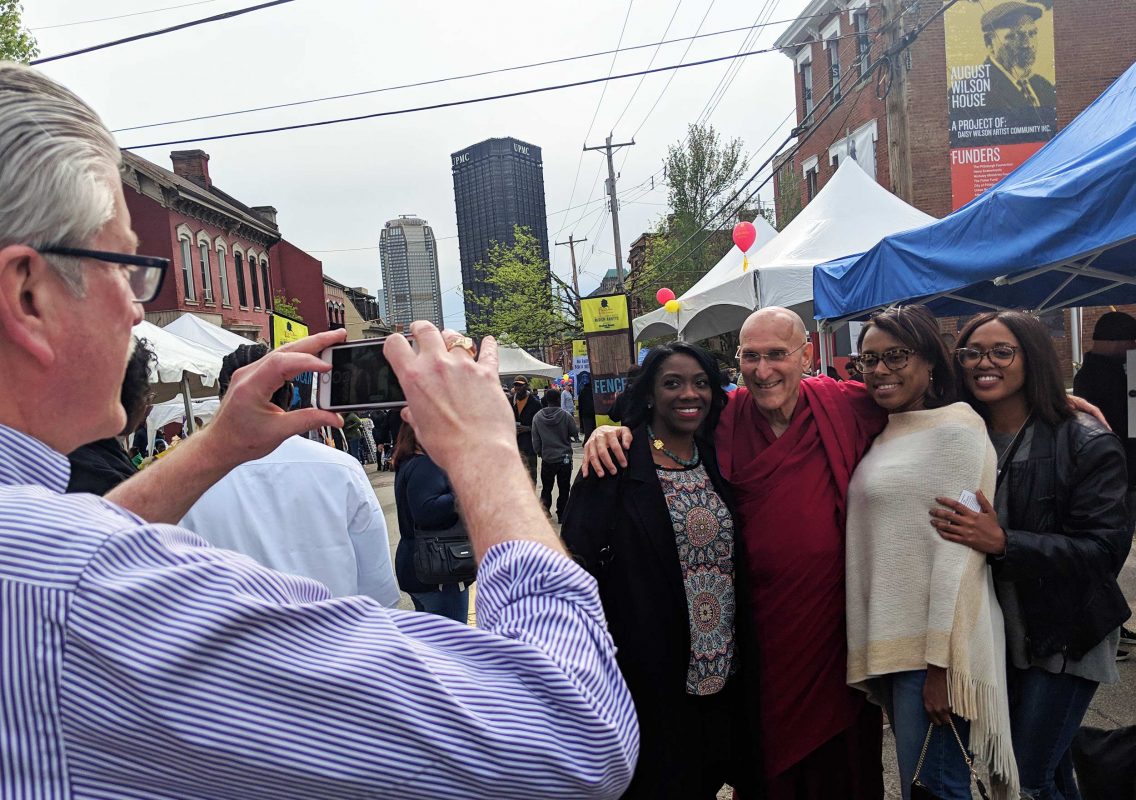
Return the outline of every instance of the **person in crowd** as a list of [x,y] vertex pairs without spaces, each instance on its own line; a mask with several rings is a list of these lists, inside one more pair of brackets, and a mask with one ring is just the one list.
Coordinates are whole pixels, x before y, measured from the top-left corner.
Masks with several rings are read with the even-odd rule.
[[979,314],[960,331],[956,356],[961,366],[960,393],[984,418],[997,455],[997,489],[992,503],[981,494],[977,513],[951,497],[940,497],[931,521],[945,540],[969,546],[989,558],[1005,620],[1013,745],[1023,793],[1040,800],[1078,800],[1069,748],[1098,685],[1119,679],[1115,663],[1120,627],[1131,613],[1116,580],[1133,541],[1125,502],[1128,486],[1124,449],[1117,437],[1089,415],[1073,412],[1065,395],[1057,353],[1042,323],[1024,312],[1006,311]]
[[[564,412],[575,421],[575,415],[576,409],[574,387],[572,381],[566,381],[561,388],[561,407]],[[580,442],[579,432],[571,439],[575,444]]]
[[422,448],[412,426],[402,425],[392,458],[392,467],[395,471],[395,496],[400,536],[395,555],[395,569],[400,588],[409,594],[416,610],[440,615],[467,624],[469,615],[469,587],[462,583],[432,585],[424,584],[416,577],[413,564],[415,529],[443,530],[452,526],[459,518],[453,489],[445,473]]
[[[847,642],[845,626],[844,544],[847,483],[855,466],[887,419],[859,383],[833,381],[826,377],[802,379],[812,364],[812,349],[802,319],[789,309],[770,307],[755,311],[740,328],[738,357],[744,385],[732,393],[715,431],[717,462],[734,495],[742,547],[738,573],[748,593],[746,605],[757,639],[760,737],[767,799],[801,800],[882,798],[882,713],[847,683]],[[584,471],[605,474],[627,464],[623,449],[638,439],[628,428],[599,428],[585,447]]]
[[363,427],[362,446],[363,444],[363,464],[377,464],[377,448],[374,436],[374,432],[375,424],[373,418],[373,412],[368,412],[361,415],[361,420]]
[[[300,436],[292,436],[266,456],[238,465],[196,501],[178,524],[193,531],[214,546],[242,553],[270,568],[319,581],[336,597],[367,595],[386,607],[396,607],[399,596],[392,565],[385,517],[362,466],[354,458]],[[269,349],[265,344],[247,344],[225,356],[218,381],[219,396],[224,404],[234,372],[267,356]],[[284,412],[290,404],[293,386],[288,381],[272,396],[272,402]]]
[[596,423],[594,399],[590,374],[586,371],[577,374],[577,385],[578,389],[577,400],[577,409],[579,417],[579,425],[583,439],[587,440],[596,429]]
[[724,781],[746,792],[760,772],[758,752],[746,732],[747,702],[757,694],[745,692],[736,620],[740,597],[735,582],[736,543],[734,521],[715,459],[712,432],[726,402],[712,355],[695,345],[678,342],[652,349],[626,398],[627,420],[634,432],[628,469],[616,475],[580,477],[573,487],[561,533],[570,551],[596,576],[620,665],[634,699],[640,721],[641,749],[635,776],[625,798],[715,798]]
[[[0,74],[0,373],[19,391],[0,391],[0,590],[5,638],[0,673],[0,796],[437,798],[459,793],[468,798],[618,798],[629,782],[639,748],[634,706],[618,668],[594,580],[565,554],[521,467],[508,405],[500,393],[496,343],[488,336],[476,360],[466,338],[419,321],[411,325],[418,351],[401,334],[388,337],[384,351],[408,397],[407,419],[454,486],[480,567],[479,629],[429,615],[386,609],[368,597],[336,598],[314,580],[278,573],[173,525],[210,486],[242,462],[269,454],[290,436],[323,425],[341,426],[339,415],[314,408],[285,413],[269,401],[284,379],[329,369],[317,353],[346,339],[343,330],[318,333],[286,345],[234,374],[225,401],[209,426],[103,497],[64,493],[69,469],[64,453],[120,432],[127,422],[119,394],[142,306],[158,295],[169,261],[140,255],[120,177],[121,150],[98,116],[74,94],[27,66],[3,63]],[[485,491],[485,463],[493,464],[492,491]]]
[[[1129,485],[1128,502],[1130,517],[1136,519],[1136,438],[1131,437],[1128,422],[1128,376],[1126,368],[1127,351],[1136,349],[1136,319],[1124,312],[1111,311],[1103,314],[1094,327],[1090,351],[1085,354],[1083,364],[1074,377],[1073,392],[1101,409],[1110,427],[1120,437],[1125,449]],[[1136,649],[1136,632],[1122,625],[1116,660],[1126,661]]]
[[537,456],[533,449],[531,429],[532,423],[540,409],[539,401],[531,394],[527,378],[522,375],[517,375],[513,381],[512,405],[513,409],[517,442],[521,457],[528,471],[530,478],[535,486],[537,471]]
[[[104,495],[120,483],[137,473],[137,467],[117,436],[108,438],[85,444],[69,453],[70,471],[67,487],[69,493],[88,493]],[[127,414],[126,424],[119,435],[125,437],[137,429],[145,430],[144,421],[150,410],[152,395],[149,382],[149,373],[156,356],[146,339],[135,340],[133,350],[127,363],[120,393],[120,401]]]
[[922,306],[893,307],[874,316],[861,330],[854,364],[863,375],[869,396],[889,415],[887,425],[857,467],[848,486],[846,556],[848,655],[848,681],[886,709],[895,738],[902,795],[907,800],[914,778],[941,800],[971,800],[971,773],[963,745],[987,760],[995,797],[1018,799],[1017,774],[1011,741],[1006,679],[1004,625],[985,556],[970,548],[939,538],[927,522],[936,495],[957,498],[980,491],[993,497],[996,460],[982,418],[966,403],[957,402],[951,359],[934,317]]
[[628,370],[625,380],[623,390],[617,394],[613,403],[607,415],[610,419],[616,422],[622,422],[626,416],[627,410],[627,400],[625,399],[629,394],[642,369],[640,365],[632,365]]
[[343,434],[346,440],[347,452],[361,464],[364,463],[363,445],[364,427],[361,417],[356,412],[351,412],[346,415],[343,427]]
[[733,382],[729,369],[721,369],[719,372],[719,380],[724,391],[728,393],[733,391],[738,388],[737,384]]
[[532,426],[532,441],[534,451],[541,460],[541,502],[547,512],[551,512],[553,484],[557,487],[556,513],[558,522],[563,522],[564,510],[569,494],[573,461],[572,442],[578,438],[578,429],[572,416],[562,409],[560,391],[549,387],[542,401],[542,409],[534,419]]

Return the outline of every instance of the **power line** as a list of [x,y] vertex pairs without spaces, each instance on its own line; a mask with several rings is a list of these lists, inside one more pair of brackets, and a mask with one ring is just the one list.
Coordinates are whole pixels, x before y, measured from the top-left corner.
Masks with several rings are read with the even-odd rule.
[[56,61],[145,39],[154,37],[205,24],[225,20],[256,11],[291,2],[295,0],[269,0],[271,1],[254,6],[227,12],[209,17],[184,23],[145,33],[123,38],[52,56],[32,60],[29,64],[36,65]]
[[[215,113],[113,129],[115,133],[247,114],[338,100],[469,79],[583,60],[688,41],[750,31],[750,27],[741,27],[648,43],[530,63],[395,85],[360,91],[287,102],[231,111]],[[789,20],[783,20],[778,22],[766,22],[764,26],[776,25]]]
[[107,17],[74,21],[30,28],[29,31],[37,31],[62,28],[139,16],[218,2],[215,0],[198,0],[198,1],[179,5],[130,13]]
[[[447,108],[549,92],[599,83],[636,77],[642,74],[649,74],[694,67],[762,54],[776,52],[776,48],[767,48],[692,62],[685,64],[671,65],[605,77],[588,79],[530,89],[401,109],[327,120],[231,133],[187,138],[125,147],[126,151],[154,147],[162,147],[188,143],[212,141],[303,129]],[[279,2],[289,2],[292,0],[275,0]]]
[[[611,127],[611,131],[617,129],[624,116],[629,109],[644,81],[646,76],[640,76],[639,81],[619,116]],[[665,40],[682,4],[683,0],[678,0],[670,18],[662,35],[662,39]],[[661,49],[662,41],[654,51],[648,64],[648,68],[652,66]]]

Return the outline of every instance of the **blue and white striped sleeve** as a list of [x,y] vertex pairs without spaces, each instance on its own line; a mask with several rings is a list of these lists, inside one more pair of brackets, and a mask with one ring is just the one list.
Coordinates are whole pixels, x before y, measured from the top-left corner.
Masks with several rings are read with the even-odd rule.
[[443,798],[618,797],[629,782],[639,747],[635,710],[615,661],[593,579],[572,563],[535,542],[509,542],[490,549],[479,572],[478,630],[435,615],[386,610],[367,597],[329,599],[325,587],[306,579],[272,572],[237,554],[205,547],[193,533],[168,526],[143,526],[112,535],[90,562],[75,593],[68,616],[61,693],[70,778],[80,795],[127,797],[294,797]]

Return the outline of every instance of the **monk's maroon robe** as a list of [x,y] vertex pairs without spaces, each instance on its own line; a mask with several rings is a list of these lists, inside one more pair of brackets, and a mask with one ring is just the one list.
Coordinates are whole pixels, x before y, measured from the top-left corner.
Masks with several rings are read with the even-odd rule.
[[863,709],[864,695],[846,686],[845,573],[844,535],[847,486],[854,468],[887,419],[858,383],[838,382],[824,377],[802,380],[800,396],[787,430],[777,438],[743,387],[733,393],[717,430],[717,452],[722,473],[734,488],[741,527],[759,661],[762,742],[767,780],[772,780],[851,727]]

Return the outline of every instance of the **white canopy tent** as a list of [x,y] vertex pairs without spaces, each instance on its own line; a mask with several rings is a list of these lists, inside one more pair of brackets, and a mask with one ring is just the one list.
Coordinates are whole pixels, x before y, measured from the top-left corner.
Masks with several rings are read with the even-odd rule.
[[204,320],[192,313],[186,313],[167,325],[163,329],[190,341],[224,353],[230,353],[242,345],[253,344],[251,340],[227,330],[220,326]]
[[[740,259],[733,253],[737,268],[722,280],[695,293],[693,289],[681,298],[682,308],[676,316],[681,338],[695,341],[739,329],[745,319],[754,309],[771,306],[795,307],[804,320],[812,320],[813,270],[817,265],[853,253],[868,251],[886,236],[934,222],[934,218],[909,205],[878,184],[849,157],[812,201],[767,245],[751,256],[748,270],[742,274]],[[633,321],[637,340],[661,334],[652,332],[649,321],[640,326],[641,317]]]
[[191,399],[188,406],[188,413],[185,398],[180,392],[172,399],[154,406],[146,420],[148,445],[148,450],[152,452],[157,430],[171,422],[180,421],[187,418],[187,413],[192,417],[200,418],[203,423],[209,423],[216,414],[220,404],[220,400],[217,396]]
[[557,378],[563,375],[565,371],[561,368],[541,361],[520,348],[501,345],[498,349],[499,365],[499,375],[509,377],[517,375],[538,376],[549,378]]
[[216,383],[221,369],[223,356],[229,351],[223,352],[191,341],[146,321],[142,321],[133,328],[134,337],[148,342],[156,357],[156,363],[151,369],[150,380],[156,401],[163,402],[181,393],[186,398],[183,402],[183,412],[187,417],[191,417],[188,401],[189,397],[215,393],[216,389],[211,389]]
[[[754,242],[744,255],[734,247],[712,268],[679,298],[685,309],[688,302],[713,286],[743,274],[743,266],[748,258],[750,268],[757,252],[775,239],[777,232],[762,216],[753,221],[757,234]],[[676,323],[679,316],[685,318],[686,310],[677,315],[666,312],[665,308],[660,307],[654,311],[636,318],[632,324],[637,340],[678,334]]]

